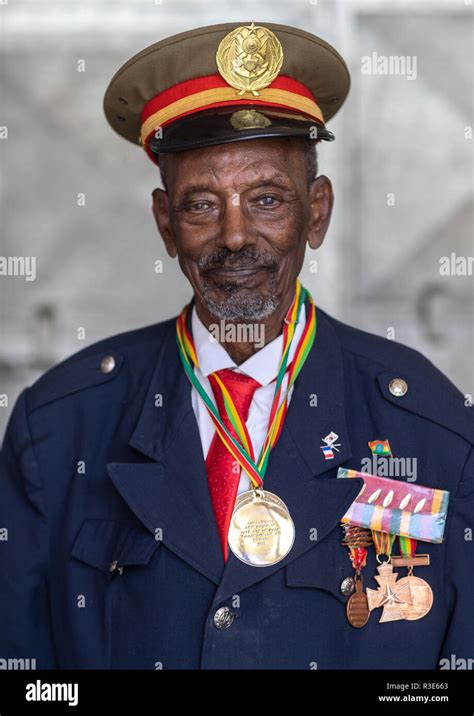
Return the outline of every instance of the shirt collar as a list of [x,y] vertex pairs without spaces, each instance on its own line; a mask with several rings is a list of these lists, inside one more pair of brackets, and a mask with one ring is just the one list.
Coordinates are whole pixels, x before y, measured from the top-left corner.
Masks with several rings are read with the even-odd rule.
[[[206,376],[215,371],[225,369],[235,369],[251,377],[263,386],[268,385],[276,377],[283,347],[283,333],[255,353],[238,366],[220,343],[215,340],[199,318],[193,304],[191,319],[192,323],[192,333],[201,373]],[[301,306],[289,355],[288,363],[290,363],[296,350],[299,339],[303,333],[306,317],[305,302]]]

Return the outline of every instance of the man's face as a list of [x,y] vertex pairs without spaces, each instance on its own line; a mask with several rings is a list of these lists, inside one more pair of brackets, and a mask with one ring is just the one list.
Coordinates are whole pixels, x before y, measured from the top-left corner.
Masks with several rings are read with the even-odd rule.
[[285,298],[294,294],[294,284],[303,263],[306,241],[315,249],[322,242],[329,220],[332,203],[331,185],[325,176],[309,183],[303,140],[273,139],[255,139],[184,152],[166,156],[167,193],[160,190],[154,191],[154,211],[158,226],[169,254],[178,257],[181,268],[193,287],[197,302],[203,302],[210,316],[220,319],[257,321],[270,316]]

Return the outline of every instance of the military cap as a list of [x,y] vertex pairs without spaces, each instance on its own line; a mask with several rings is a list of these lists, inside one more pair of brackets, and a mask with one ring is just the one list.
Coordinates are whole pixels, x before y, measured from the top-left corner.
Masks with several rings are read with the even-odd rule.
[[126,62],[112,78],[104,96],[104,109],[108,122],[122,137],[143,147],[153,162],[157,163],[159,155],[247,139],[286,136],[305,136],[316,141],[334,139],[334,135],[326,127],[326,122],[333,117],[342,105],[349,91],[350,79],[346,64],[337,51],[325,41],[303,30],[283,25],[253,22],[246,25],[231,23],[202,27],[167,38],[144,49]]

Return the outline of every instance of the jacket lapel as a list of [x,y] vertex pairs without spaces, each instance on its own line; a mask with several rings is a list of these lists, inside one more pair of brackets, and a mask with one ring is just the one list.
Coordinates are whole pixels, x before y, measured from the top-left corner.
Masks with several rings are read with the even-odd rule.
[[[154,461],[150,463],[110,463],[107,467],[110,477],[126,503],[147,528],[180,557],[215,583],[219,583],[224,564],[216,525],[208,488],[204,459],[198,428],[191,402],[191,386],[181,364],[176,343],[174,321],[164,341],[164,346],[151,380],[136,427],[129,441],[130,445]],[[161,405],[157,408],[156,403],[161,397]]]
[[[335,468],[350,459],[351,455],[344,410],[344,392],[341,348],[331,323],[323,312],[319,311],[316,338],[306,362],[297,379],[280,439],[271,454],[265,478],[265,489],[275,493],[286,503],[295,524],[296,537],[292,550],[282,562],[269,567],[257,568],[246,565],[231,554],[225,566],[223,559],[208,487],[203,453],[197,424],[192,406],[190,383],[182,368],[176,344],[174,322],[170,326],[137,423],[128,444],[154,461],[147,463],[109,463],[107,470],[115,486],[129,507],[147,528],[180,557],[219,586],[215,599],[222,599],[254,584],[317,545],[337,524],[360,490],[362,479],[335,480]],[[334,458],[327,460],[321,450],[322,438],[332,431],[338,434],[339,451],[334,451]],[[162,407],[156,407],[157,396],[161,396]]]

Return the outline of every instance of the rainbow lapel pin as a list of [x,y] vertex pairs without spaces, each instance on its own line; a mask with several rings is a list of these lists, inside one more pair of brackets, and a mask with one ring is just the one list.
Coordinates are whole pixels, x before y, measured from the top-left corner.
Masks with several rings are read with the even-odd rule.
[[384,440],[380,440],[368,441],[368,446],[372,454],[378,456],[392,456],[389,440],[388,439]]

